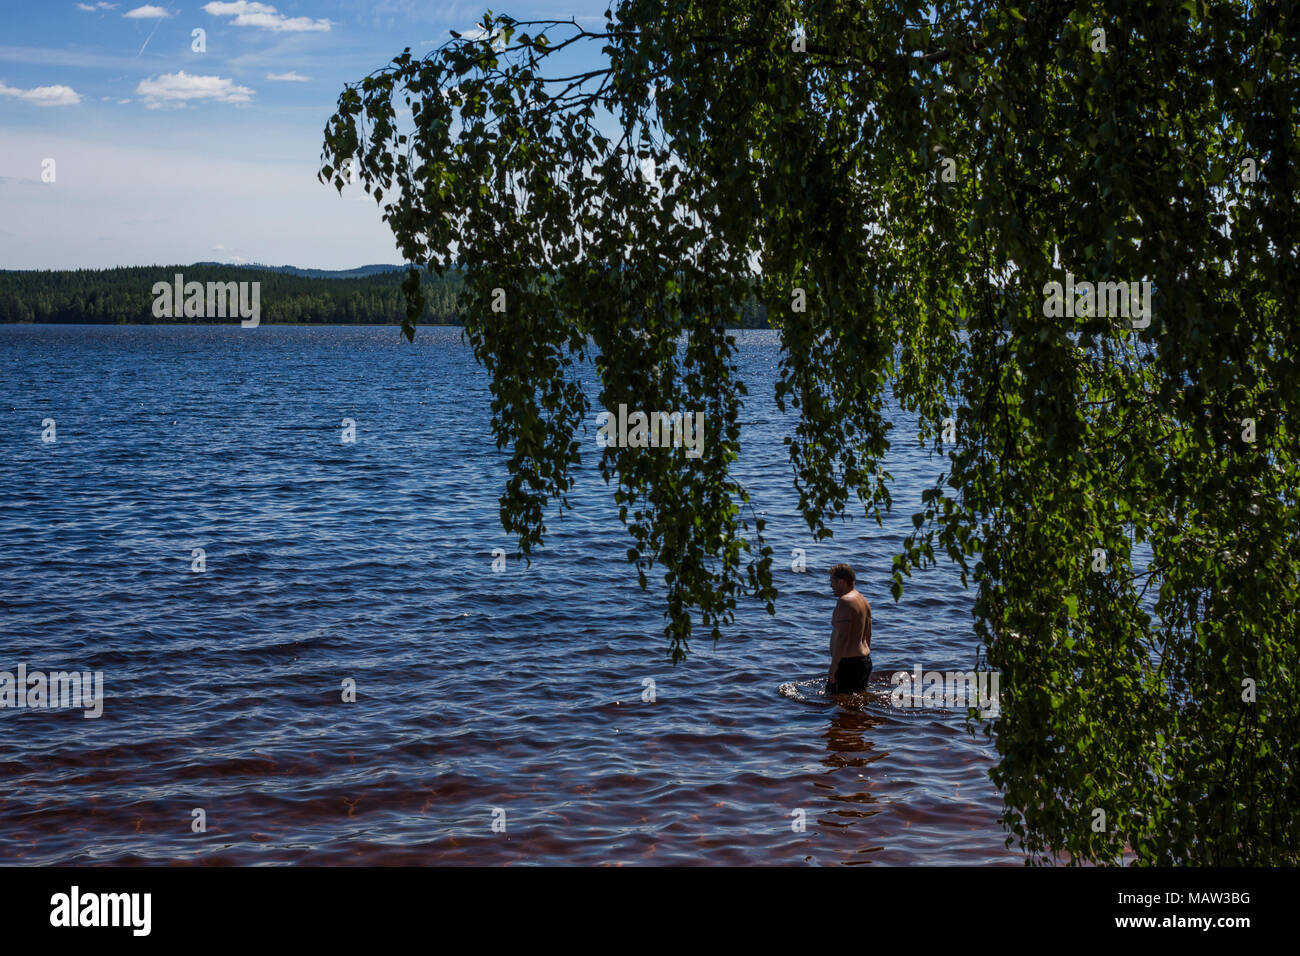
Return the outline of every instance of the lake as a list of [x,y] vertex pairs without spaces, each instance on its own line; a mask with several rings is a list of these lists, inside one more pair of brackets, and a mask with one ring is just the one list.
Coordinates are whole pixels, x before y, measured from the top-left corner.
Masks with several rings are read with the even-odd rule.
[[[781,593],[775,618],[748,599],[718,646],[698,632],[684,664],[668,662],[662,604],[639,588],[611,491],[599,476],[594,410],[570,513],[551,523],[545,548],[527,569],[512,560],[494,573],[493,549],[514,550],[497,517],[506,468],[491,434],[489,382],[456,328],[421,328],[412,347],[393,327],[0,326],[0,670],[103,672],[102,717],[67,708],[0,708],[0,862],[37,864],[1021,864],[997,823],[1002,801],[987,776],[997,757],[991,740],[966,733],[964,708],[898,708],[888,698],[892,670],[969,670],[975,663],[972,598],[948,564],[912,577],[900,604],[889,597],[891,559],[944,463],[917,444],[915,422],[893,412],[894,512],[881,527],[860,517],[815,542],[799,514],[784,438],[794,427],[771,398],[780,356],[775,332],[736,332],[748,390],[742,456],[734,471],[767,519]],[[852,564],[874,613],[872,699],[863,707],[829,705],[821,697],[833,604],[826,571],[839,560]],[[794,548],[806,549],[807,573],[790,569]],[[342,442],[343,418],[354,422],[355,442]]]

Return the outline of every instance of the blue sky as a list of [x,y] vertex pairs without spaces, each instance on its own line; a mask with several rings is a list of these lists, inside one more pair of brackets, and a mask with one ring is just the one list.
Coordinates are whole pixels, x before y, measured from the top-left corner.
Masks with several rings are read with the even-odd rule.
[[[575,17],[590,30],[602,29],[607,0],[432,2],[385,0],[363,4],[320,2],[150,4],[0,1],[0,269],[100,268],[121,265],[183,264],[197,261],[254,262],[340,269],[401,258],[373,200],[354,187],[339,194],[316,181],[323,127],[343,86],[385,65],[406,46],[420,56],[450,39],[448,30],[471,31],[486,8],[521,19]],[[581,60],[567,62],[593,64],[602,41],[595,40]],[[195,51],[194,29],[203,29],[205,51]]]

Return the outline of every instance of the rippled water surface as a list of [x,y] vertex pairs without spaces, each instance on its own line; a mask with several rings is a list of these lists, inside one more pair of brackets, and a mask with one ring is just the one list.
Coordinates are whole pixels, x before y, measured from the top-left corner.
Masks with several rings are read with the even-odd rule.
[[[661,605],[639,589],[625,556],[629,541],[598,470],[594,417],[571,511],[554,524],[541,558],[492,573],[493,549],[514,550],[497,521],[505,466],[490,434],[488,380],[455,329],[421,329],[412,348],[392,328],[0,327],[0,669],[103,671],[104,715],[86,720],[80,710],[0,709],[0,863],[733,863],[1019,863],[996,822],[1001,802],[987,775],[996,753],[987,738],[966,734],[962,712],[891,707],[887,671],[969,669],[975,660],[970,595],[947,565],[912,578],[901,604],[889,597],[890,559],[942,465],[915,442],[915,427],[899,414],[893,434],[894,513],[881,528],[860,518],[814,542],[800,516],[783,439],[793,428],[771,399],[779,352],[772,333],[741,333],[741,366],[750,387],[738,476],[752,492],[779,558],[777,616],[748,601],[722,643],[697,639],[685,664],[667,662]],[[873,688],[862,707],[821,698],[832,606],[825,569],[849,561],[874,612]],[[807,549],[808,574],[790,570],[791,549]],[[341,443],[342,419],[355,421],[356,443]],[[206,571],[192,573],[192,550],[205,549]],[[55,419],[56,442],[41,441],[43,420]],[[356,680],[356,702],[341,701],[347,679]],[[206,814],[206,832],[193,832],[197,808]]]

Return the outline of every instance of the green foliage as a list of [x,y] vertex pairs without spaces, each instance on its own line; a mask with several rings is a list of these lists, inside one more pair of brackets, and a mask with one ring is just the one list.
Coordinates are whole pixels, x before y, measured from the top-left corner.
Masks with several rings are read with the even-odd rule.
[[[1295,4],[1144,2],[976,4],[625,0],[598,33],[556,22],[485,18],[505,46],[459,38],[419,61],[407,53],[345,92],[325,132],[325,181],[353,156],[408,259],[441,273],[456,253],[465,265],[464,315],[478,357],[492,373],[496,438],[512,452],[501,517],[526,552],[542,541],[546,505],[565,506],[587,404],[573,377],[578,361],[596,362],[604,407],[704,408],[710,431],[700,461],[609,448],[600,460],[632,535],[641,584],[654,561],[666,569],[668,634],[677,660],[697,611],[716,639],[744,588],[772,607],[771,551],[728,469],[739,453],[737,416],[744,394],[728,333],[760,263],[760,298],[784,344],[777,400],[801,412],[789,451],[805,520],[818,538],[855,498],[869,519],[887,510],[887,391],[922,421],[922,438],[949,461],[894,562],[894,596],[942,550],[977,588],[974,629],[1003,689],[996,738],[1007,828],[1032,860],[1117,861],[1127,846],[1142,863],[1292,863],[1300,862],[1297,649],[1300,626],[1300,354],[1295,330],[1300,32]],[[1143,329],[1115,317],[1048,317],[1044,286],[1069,270],[1080,281],[1153,282],[1153,320]],[[609,67],[551,83],[538,70],[551,54],[579,41],[599,41]],[[597,110],[612,112],[623,135],[612,143],[595,125]],[[641,182],[637,161],[654,158],[661,185]],[[956,420],[956,446],[939,444],[942,419]],[[491,312],[493,289],[506,291],[506,312]],[[1243,701],[1243,679],[1258,682],[1258,700]],[[796,23],[806,36],[806,52],[791,50]],[[806,291],[807,311],[791,309],[795,288]],[[956,181],[941,178],[944,158],[955,161]]]

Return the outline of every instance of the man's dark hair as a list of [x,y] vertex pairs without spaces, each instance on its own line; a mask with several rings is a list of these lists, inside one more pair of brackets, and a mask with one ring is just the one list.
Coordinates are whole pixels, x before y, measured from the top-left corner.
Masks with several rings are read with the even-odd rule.
[[830,576],[834,578],[847,580],[851,586],[855,586],[855,573],[852,567],[845,563],[841,563],[834,566],[830,569]]

